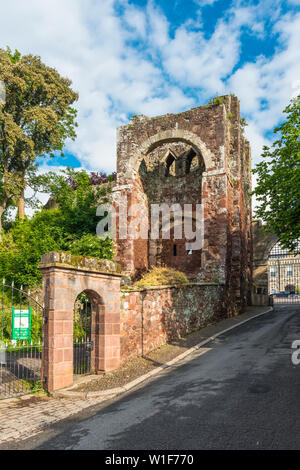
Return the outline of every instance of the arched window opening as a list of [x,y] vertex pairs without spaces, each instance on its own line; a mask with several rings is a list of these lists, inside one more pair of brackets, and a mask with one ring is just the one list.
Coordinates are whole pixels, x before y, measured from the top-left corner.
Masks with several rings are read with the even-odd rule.
[[188,153],[186,159],[185,173],[187,174],[200,168],[199,158],[195,151],[192,148]]
[[166,171],[165,175],[168,176],[176,176],[175,161],[175,159],[173,155],[171,154],[169,154],[166,161]]

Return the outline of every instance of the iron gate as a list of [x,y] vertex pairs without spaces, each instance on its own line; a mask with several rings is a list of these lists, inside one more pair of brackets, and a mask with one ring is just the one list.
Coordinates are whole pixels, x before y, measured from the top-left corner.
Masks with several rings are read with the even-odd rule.
[[30,291],[25,292],[22,287],[19,289],[14,286],[14,282],[10,285],[5,284],[5,280],[3,280],[0,295],[0,399],[21,395],[42,389],[41,377],[42,355],[43,309],[42,305],[38,302],[38,298],[31,295]]
[[[300,305],[300,255],[283,248],[277,243],[270,252],[268,260],[269,295],[270,295],[273,301],[273,306],[290,305],[288,304]],[[297,253],[300,253],[300,239],[298,243]]]
[[74,339],[73,352],[73,374],[89,374],[91,371],[93,344],[91,336],[92,318],[91,302],[87,294],[83,292],[77,297],[74,308],[74,312],[73,335]]

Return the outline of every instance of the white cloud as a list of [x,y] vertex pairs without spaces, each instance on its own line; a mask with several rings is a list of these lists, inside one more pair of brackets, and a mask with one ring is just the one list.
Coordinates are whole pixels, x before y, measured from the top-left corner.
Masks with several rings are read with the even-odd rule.
[[154,6],[153,0],[149,0],[147,7],[147,16],[148,22],[150,27],[148,31],[148,36],[150,44],[159,48],[162,48],[168,44],[169,40],[169,26],[168,22],[166,18],[158,7]]
[[194,2],[200,6],[208,6],[208,5],[210,6],[217,2],[219,0],[194,0]]
[[[158,1],[149,0],[145,9],[136,6],[128,0],[26,0],[12,0],[1,5],[0,29],[0,48],[8,45],[25,53],[39,54],[45,63],[56,67],[60,73],[73,79],[73,88],[79,92],[80,98],[78,103],[79,117],[78,139],[67,146],[85,167],[95,170],[111,171],[115,169],[115,145],[116,127],[126,122],[128,114],[142,113],[150,116],[181,111],[190,107],[203,104],[204,100],[217,93],[235,92],[241,100],[241,108],[249,123],[246,133],[250,140],[254,161],[258,160],[262,144],[267,142],[263,135],[277,124],[283,110],[291,96],[295,96],[300,90],[300,14],[281,14],[280,0],[265,0],[254,4],[237,1],[229,3],[227,12],[217,22],[213,32],[208,36],[202,23],[201,13],[175,28],[161,11]],[[278,34],[278,48],[272,58],[258,56],[251,62],[239,65],[244,30],[260,38],[268,38]],[[199,6],[214,4],[215,0],[197,0]],[[121,14],[116,12],[115,5],[121,6]],[[289,0],[290,4],[299,4],[299,0]],[[275,25],[266,27],[266,20]]]
[[[162,72],[150,59],[144,57],[144,51],[139,51],[127,43],[135,37],[144,37],[146,32],[146,17],[143,11],[123,1],[124,13],[122,18],[118,17],[114,9],[115,2],[111,0],[102,0],[98,2],[91,0],[54,0],[41,2],[37,0],[13,0],[1,6],[0,31],[0,43],[2,48],[8,45],[25,53],[39,54],[44,62],[57,68],[60,73],[72,79],[74,89],[79,92],[78,113],[79,127],[77,131],[78,136],[75,142],[68,142],[67,148],[74,153],[85,166],[95,170],[113,171],[115,167],[115,145],[116,127],[122,124],[128,113],[147,113],[151,115],[181,110],[185,106],[191,105],[192,101],[178,88],[165,82]],[[156,43],[160,45],[167,39],[166,20],[149,5],[149,13],[152,17]]]
[[212,34],[207,37],[202,23],[194,21],[188,21],[176,29],[173,40],[166,32],[167,24],[164,22],[163,39],[158,42],[157,46],[160,50],[162,61],[165,71],[183,87],[189,87],[201,89],[207,94],[223,93],[225,89],[225,81],[240,60],[242,28],[247,28],[257,35],[261,35],[263,31],[263,23],[257,19],[257,7],[245,7],[239,6],[228,10],[223,19],[218,20]]
[[204,37],[202,32],[187,31],[185,28],[181,28],[177,31],[174,39],[164,51],[165,67],[168,73],[179,81],[183,86],[195,87],[204,89],[210,93],[222,92],[224,87],[222,81],[232,70],[239,56],[239,45],[236,34],[229,43],[227,28],[221,23],[217,28],[211,39],[207,40]]
[[258,161],[260,156],[263,142],[267,143],[263,137],[266,132],[272,130],[278,123],[282,117],[282,112],[289,102],[291,98],[300,93],[300,50],[299,46],[300,42],[300,13],[293,16],[289,14],[285,15],[276,24],[274,31],[280,35],[278,41],[279,47],[273,57],[269,58],[261,57],[254,63],[248,63],[244,65],[231,76],[227,83],[228,89],[233,90],[241,100],[241,105],[242,113],[246,114],[250,124],[248,132],[251,144],[254,161]]
[[256,164],[259,160],[263,146],[270,146],[271,142],[262,135],[257,124],[254,120],[248,122],[248,124],[245,129],[245,136],[249,141],[251,144],[251,152],[252,160],[253,164]]
[[132,35],[136,40],[137,36],[139,36],[143,38],[145,38],[146,34],[146,16],[144,12],[143,11],[136,8],[131,5],[127,5],[124,16],[123,18],[130,30],[132,34]]

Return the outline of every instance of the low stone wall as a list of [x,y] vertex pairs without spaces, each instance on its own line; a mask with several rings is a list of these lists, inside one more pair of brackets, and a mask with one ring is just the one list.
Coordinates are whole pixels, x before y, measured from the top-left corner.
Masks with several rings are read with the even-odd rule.
[[135,291],[122,289],[120,322],[121,330],[120,345],[121,349],[120,354],[121,364],[135,356],[140,356],[164,344],[168,341],[185,335],[209,323],[213,317],[219,318],[222,307],[223,285],[201,283],[180,287],[169,286],[155,287]]

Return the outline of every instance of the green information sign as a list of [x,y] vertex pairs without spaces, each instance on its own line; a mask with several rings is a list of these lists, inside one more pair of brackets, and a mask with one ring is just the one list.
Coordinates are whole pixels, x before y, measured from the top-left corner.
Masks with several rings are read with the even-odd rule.
[[22,309],[17,309],[13,306],[12,313],[12,340],[31,340],[31,306],[28,310]]

